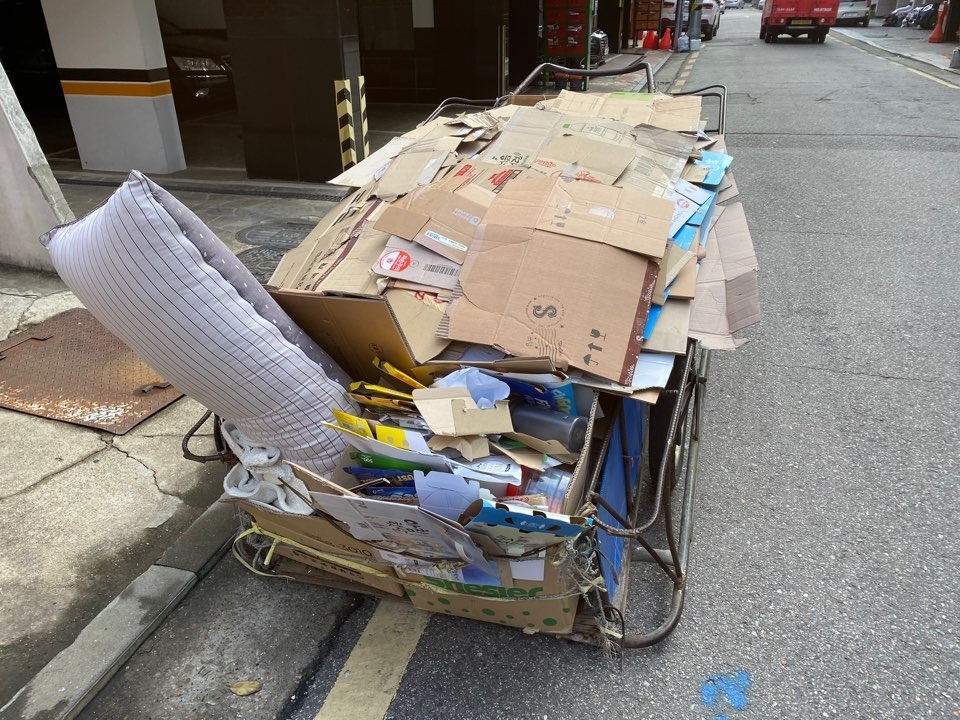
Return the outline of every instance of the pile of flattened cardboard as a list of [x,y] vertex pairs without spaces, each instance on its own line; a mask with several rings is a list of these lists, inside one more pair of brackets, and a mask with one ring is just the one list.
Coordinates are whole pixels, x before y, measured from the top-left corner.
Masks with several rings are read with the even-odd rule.
[[320,478],[295,469],[310,492],[314,515],[296,516],[250,502],[239,503],[252,517],[251,533],[269,542],[272,555],[322,582],[338,578],[350,587],[407,597],[418,607],[553,633],[570,633],[582,588],[597,584],[598,570],[573,546],[592,532],[592,517],[581,515],[583,493],[610,404],[625,398],[654,403],[691,337],[710,349],[731,349],[742,343],[732,334],[758,320],[756,259],[735,184],[722,138],[701,133],[700,98],[631,94],[600,95],[564,92],[555,98],[432,121],[398,138],[333,181],[355,188],[278,267],[269,286],[278,303],[355,379],[349,391],[364,413],[323,419],[346,436],[350,447],[334,477]]

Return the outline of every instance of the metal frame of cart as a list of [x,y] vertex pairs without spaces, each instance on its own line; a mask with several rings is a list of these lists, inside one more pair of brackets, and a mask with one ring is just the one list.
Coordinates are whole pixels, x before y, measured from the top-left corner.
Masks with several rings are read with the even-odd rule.
[[[648,647],[668,637],[679,623],[686,594],[705,389],[711,353],[691,338],[684,355],[676,357],[670,379],[655,405],[611,395],[611,421],[595,455],[583,500],[582,514],[591,516],[597,529],[585,551],[593,553],[604,581],[585,591],[572,633],[557,636],[618,650]],[[659,568],[671,587],[660,622],[653,628],[639,631],[628,628],[626,618],[631,567],[635,562],[649,562]],[[644,71],[646,79],[637,88],[654,89],[653,69],[642,58],[620,69],[581,70],[545,63],[534,69],[513,93],[492,100],[445,99],[424,123],[454,108],[498,108],[528,89],[547,72],[587,78],[605,77]],[[697,95],[717,101],[716,123],[706,129],[708,133],[725,131],[726,87],[714,85],[676,95]],[[238,543],[233,550],[255,571],[272,574],[271,562],[264,557],[262,548],[245,548]],[[189,441],[210,414],[205,415],[182,439],[184,457],[197,461],[235,461],[218,441],[218,455],[200,457],[189,450]],[[376,590],[333,579],[327,585],[378,596]],[[296,574],[285,569],[282,576],[297,579]]]

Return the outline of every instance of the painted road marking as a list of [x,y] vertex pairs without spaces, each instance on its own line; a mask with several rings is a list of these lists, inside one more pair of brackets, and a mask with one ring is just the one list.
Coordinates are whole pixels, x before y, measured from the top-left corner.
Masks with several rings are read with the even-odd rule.
[[946,87],[954,89],[960,89],[955,85],[931,75],[921,71],[908,67],[904,66],[908,70],[913,73],[932,81],[940,84]]
[[671,92],[680,92],[689,76],[701,50],[691,52],[685,60],[681,71],[671,87]]
[[315,720],[383,720],[397,691],[408,664],[431,617],[429,613],[415,609],[407,602],[382,599],[342,669]]
[[[701,700],[705,707],[712,709],[724,704],[737,711],[745,711],[748,705],[747,692],[751,684],[750,674],[745,670],[739,670],[731,674],[713,674],[701,684]],[[714,720],[729,720],[727,715],[717,715]]]

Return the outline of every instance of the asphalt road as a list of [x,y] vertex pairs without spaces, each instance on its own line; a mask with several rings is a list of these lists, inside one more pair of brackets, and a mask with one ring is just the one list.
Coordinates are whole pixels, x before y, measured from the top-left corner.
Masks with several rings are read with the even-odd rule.
[[[695,55],[673,58],[664,73],[684,71],[684,90],[719,82],[728,85],[727,142],[761,265],[762,323],[746,332],[751,342],[733,354],[715,353],[709,379],[688,599],[680,625],[668,640],[654,648],[627,652],[620,667],[589,647],[465,620],[433,616],[404,656],[397,633],[373,630],[364,638],[365,656],[341,672],[379,604],[341,592],[252,576],[227,557],[80,717],[315,718],[332,690],[349,688],[350,711],[320,717],[384,717],[373,710],[391,671],[403,678],[385,716],[399,720],[507,718],[559,720],[589,717],[712,720],[791,718],[960,718],[960,599],[957,471],[960,350],[957,169],[960,164],[960,90],[831,35],[823,46],[786,38],[771,46],[758,40],[759,12],[748,9],[725,13],[718,36]],[[642,572],[632,588],[631,621],[648,619],[653,594],[664,586]],[[226,682],[254,678],[264,681],[262,693],[239,699],[226,692]],[[380,661],[382,683],[359,671]]]

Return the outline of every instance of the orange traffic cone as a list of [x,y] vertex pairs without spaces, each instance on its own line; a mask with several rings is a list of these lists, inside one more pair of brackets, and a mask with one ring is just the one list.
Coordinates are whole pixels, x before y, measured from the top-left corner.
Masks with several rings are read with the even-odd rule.
[[657,34],[653,31],[645,31],[643,39],[643,49],[657,49]]
[[660,40],[659,45],[660,50],[672,50],[672,43],[671,30],[668,26],[665,30],[663,35]]
[[944,42],[943,26],[948,2],[942,2],[939,7],[936,24],[928,40],[929,43],[940,43]]

